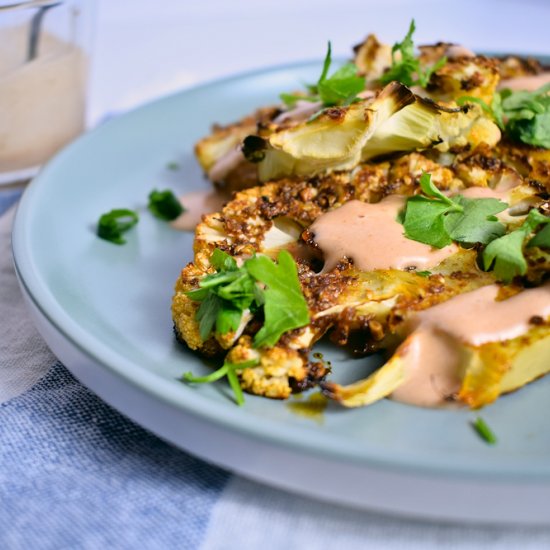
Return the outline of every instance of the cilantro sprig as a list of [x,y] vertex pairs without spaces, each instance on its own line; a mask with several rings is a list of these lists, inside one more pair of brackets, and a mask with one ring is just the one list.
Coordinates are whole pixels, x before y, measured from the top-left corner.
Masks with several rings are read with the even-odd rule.
[[97,227],[97,235],[101,238],[115,244],[121,245],[127,243],[122,234],[129,230],[138,223],[139,219],[138,213],[129,209],[114,209],[100,216]]
[[277,265],[265,256],[256,256],[245,262],[245,267],[250,275],[266,286],[262,291],[265,322],[263,326],[255,336],[254,343],[255,347],[271,347],[278,341],[283,334],[292,328],[299,328],[309,323],[309,314],[307,304],[301,290],[298,277],[296,265],[291,255],[285,251],[280,251]]
[[257,289],[256,281],[251,276],[244,267],[239,268],[234,258],[216,248],[210,260],[211,265],[216,269],[216,273],[205,276],[199,283],[199,288],[187,293],[190,298],[201,303],[196,316],[198,321],[201,338],[205,341],[213,331],[219,334],[224,334],[238,329],[244,311],[248,309],[255,311],[261,306],[263,298]]
[[321,74],[316,84],[312,85],[307,85],[308,95],[302,95],[282,93],[280,96],[281,100],[289,107],[293,107],[297,101],[321,102],[324,107],[328,107],[342,105],[349,105],[357,98],[357,94],[364,90],[365,85],[364,78],[358,75],[358,68],[354,63],[348,62],[335,71],[330,77],[328,75],[332,61],[332,52],[331,43],[329,40],[326,54],[323,65]]
[[200,377],[190,372],[185,373],[182,377],[182,380],[189,383],[211,383],[226,377],[234,394],[236,404],[240,406],[244,405],[244,397],[238,378],[236,371],[241,369],[254,367],[259,363],[259,359],[254,359],[239,363],[233,363],[226,361],[224,363],[220,368],[208,375]]
[[222,335],[238,329],[245,311],[250,310],[253,314],[263,310],[264,320],[263,326],[254,338],[254,347],[271,347],[279,340],[284,332],[307,325],[309,321],[308,307],[301,290],[295,262],[287,251],[280,252],[276,263],[264,256],[256,256],[247,260],[239,268],[234,258],[216,248],[210,260],[217,272],[206,276],[199,283],[199,288],[186,294],[192,299],[201,302],[197,314],[201,339],[206,340],[213,331]]
[[467,246],[477,243],[486,244],[505,233],[505,226],[494,216],[508,207],[507,203],[491,198],[469,199],[459,195],[455,197],[447,197],[432,183],[430,174],[423,173],[420,179],[420,188],[424,194],[411,197],[407,200],[406,207],[402,220],[406,237],[439,248],[449,245],[454,241]]
[[492,116],[501,129],[513,140],[522,142],[526,144],[550,149],[550,83],[534,91],[514,91],[507,89],[496,92],[490,105],[479,98],[468,96],[461,97],[457,102],[461,104],[469,102],[479,104],[488,114]]
[[[489,198],[468,199],[460,195],[453,197],[446,197],[431,181],[431,176],[424,172],[420,179],[420,186],[423,194],[410,197],[407,201],[404,213],[400,214],[399,221],[403,224],[405,237],[437,248],[441,248],[455,242],[467,247],[474,245],[485,245],[481,253],[482,268],[487,271],[492,270],[498,280],[508,283],[517,275],[525,275],[528,267],[524,252],[527,247],[550,248],[550,217],[545,216],[535,209],[531,210],[521,226],[506,234],[506,228],[495,215],[507,208],[508,204],[497,199]],[[538,230],[530,240],[527,239]]]
[[[416,57],[414,43],[412,38],[416,28],[414,19],[411,21],[409,29],[404,39],[400,42],[396,42],[392,48],[392,66],[380,77],[380,84],[387,84],[393,81],[398,81],[407,86],[411,86],[418,85],[422,87],[426,87],[433,73],[441,68],[447,62],[447,58],[443,56],[432,66],[422,70],[420,60]],[[400,53],[399,57],[395,54]]]
[[[217,248],[211,256],[210,262],[217,272],[205,276],[199,283],[199,288],[187,293],[189,297],[201,303],[197,312],[197,317],[201,339],[206,340],[213,331],[221,335],[237,330],[241,323],[244,312],[248,309],[253,313],[258,313],[263,310],[264,324],[255,336],[254,343],[255,348],[270,347],[276,344],[282,335],[287,331],[307,325],[310,321],[307,303],[301,291],[296,265],[291,255],[286,250],[280,252],[276,263],[264,256],[255,256],[246,260],[240,268],[235,259]],[[210,383],[226,377],[233,391],[236,403],[242,406],[244,399],[236,370],[257,366],[259,358],[239,363],[232,363],[226,360],[220,368],[206,376],[198,377],[189,372],[183,375],[183,381],[191,383]]]
[[516,276],[526,274],[528,265],[523,252],[527,237],[531,234],[541,225],[546,225],[543,229],[527,243],[527,247],[550,247],[550,241],[550,218],[543,215],[538,210],[533,209],[519,228],[489,243],[482,253],[483,266],[485,270],[493,269],[495,276],[504,282],[509,282]]

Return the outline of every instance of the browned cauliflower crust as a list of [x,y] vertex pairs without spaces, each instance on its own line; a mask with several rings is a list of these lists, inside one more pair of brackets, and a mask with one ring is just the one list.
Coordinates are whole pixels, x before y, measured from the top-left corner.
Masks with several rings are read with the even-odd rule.
[[[322,361],[310,359],[311,348],[323,336],[360,354],[397,349],[392,365],[379,375],[391,377],[399,372],[406,322],[414,312],[434,306],[456,295],[496,282],[492,274],[479,269],[477,248],[460,249],[427,274],[392,269],[363,272],[344,256],[332,271],[322,271],[324,260],[309,227],[323,214],[354,200],[373,204],[393,194],[410,196],[419,192],[420,175],[426,171],[439,189],[454,194],[471,187],[511,189],[508,225],[519,225],[531,208],[550,214],[550,150],[506,141],[491,115],[476,100],[467,102],[466,95],[491,105],[495,92],[511,78],[536,76],[545,70],[537,60],[514,57],[490,58],[445,41],[420,47],[419,62],[425,70],[446,56],[447,62],[432,74],[425,88],[393,82],[382,86],[380,79],[392,64],[392,48],[371,35],[354,48],[354,61],[365,81],[365,89],[352,103],[324,108],[320,102],[297,101],[295,105],[265,107],[229,126],[215,126],[211,134],[197,143],[195,152],[202,169],[215,186],[234,195],[221,211],[205,216],[196,229],[193,262],[184,267],[176,283],[172,309],[176,338],[205,356],[224,358],[233,364],[255,361],[256,365],[236,371],[243,389],[252,394],[281,399],[319,384],[327,396],[353,407],[383,396],[379,391],[387,382],[368,379],[346,388],[325,380],[330,370]],[[187,296],[205,275],[215,272],[210,260],[215,248],[224,251],[240,263],[257,253],[275,258],[282,249],[289,251],[296,260],[301,288],[309,309],[310,324],[285,333],[273,348],[255,349],[253,339],[262,322],[246,310],[236,331],[221,335],[213,334],[203,341],[196,316],[200,304]],[[500,351],[494,344],[474,353],[485,354],[490,370],[469,371],[458,399],[474,407],[498,396],[487,372],[500,380],[498,360],[507,365],[520,354],[527,341],[519,339]],[[550,254],[536,247],[525,250],[528,269],[522,283],[539,285],[550,270]],[[533,346],[548,333],[548,326],[532,331]],[[517,388],[518,381],[504,379],[500,392]]]
[[[427,278],[413,272],[393,270],[359,272],[346,257],[331,272],[319,273],[323,261],[307,229],[320,215],[355,199],[365,202],[377,202],[389,194],[413,195],[419,191],[418,183],[422,172],[432,173],[432,179],[440,189],[456,192],[470,186],[493,186],[505,178],[515,178],[519,183],[513,199],[521,202],[525,197],[542,203],[540,186],[525,178],[503,162],[491,160],[490,152],[482,147],[477,151],[459,156],[454,164],[443,166],[424,155],[415,153],[381,163],[363,163],[354,170],[308,179],[287,179],[238,192],[221,212],[205,216],[197,228],[194,246],[194,261],[184,268],[176,283],[172,307],[175,332],[191,348],[207,356],[226,354],[230,362],[239,363],[253,359],[260,361],[257,366],[237,371],[244,391],[273,398],[287,398],[292,392],[301,391],[321,382],[327,374],[327,368],[320,361],[310,361],[309,353],[314,343],[327,333],[336,344],[351,347],[360,355],[381,349],[393,349],[401,339],[400,330],[408,314],[446,300],[455,295],[494,282],[493,276],[478,269],[476,250],[462,250],[441,263]],[[252,337],[261,326],[246,313],[237,332],[214,336],[202,341],[195,316],[199,305],[186,295],[187,291],[197,288],[200,278],[211,272],[210,257],[216,248],[225,251],[239,262],[258,252],[274,258],[281,249],[289,250],[297,260],[300,283],[309,308],[311,323],[306,327],[287,332],[273,348],[257,349],[252,346]],[[533,259],[532,270],[541,260]]]
[[439,101],[452,101],[464,96],[476,97],[490,103],[495,92],[500,79],[497,60],[481,56],[474,57],[464,57],[448,60],[446,64],[433,74],[426,89],[430,96]]

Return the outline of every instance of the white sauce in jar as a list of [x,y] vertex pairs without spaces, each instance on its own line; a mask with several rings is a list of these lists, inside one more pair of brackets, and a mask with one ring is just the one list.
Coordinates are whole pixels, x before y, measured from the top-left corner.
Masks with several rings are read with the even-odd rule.
[[87,58],[82,50],[46,32],[41,33],[37,57],[28,62],[25,58],[29,36],[27,26],[0,30],[0,110],[0,172],[8,172],[36,166],[46,161],[60,148],[81,133],[85,127],[85,97],[87,66]]

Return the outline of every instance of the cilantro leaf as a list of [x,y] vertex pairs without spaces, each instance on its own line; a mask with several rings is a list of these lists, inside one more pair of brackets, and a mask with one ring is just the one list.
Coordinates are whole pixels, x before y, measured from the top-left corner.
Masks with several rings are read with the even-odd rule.
[[[392,66],[380,77],[380,81],[383,85],[393,81],[398,81],[407,86],[411,86],[418,85],[422,87],[426,87],[433,73],[442,67],[447,61],[446,57],[440,58],[433,66],[423,70],[421,66],[420,61],[415,55],[414,43],[412,38],[416,28],[414,18],[410,24],[409,30],[402,42],[396,42],[392,48]],[[400,54],[400,59],[395,55],[398,51]]]
[[298,100],[315,102],[319,101],[326,107],[341,105],[348,105],[356,99],[358,93],[364,90],[365,85],[364,78],[358,74],[358,67],[353,63],[347,63],[338,69],[330,76],[328,75],[332,61],[332,52],[331,43],[329,40],[321,74],[316,84],[306,86],[310,95],[301,95],[281,93],[280,97],[283,102],[290,107],[293,107]]
[[352,63],[347,63],[332,74],[330,78],[320,79],[318,83],[318,89],[320,98],[324,106],[348,104],[364,89],[365,84],[363,78],[357,75],[357,67]]
[[[409,29],[402,42],[396,42],[392,48],[392,65],[388,71],[380,78],[381,83],[386,84],[392,81],[396,80],[407,86],[412,86],[414,83],[413,74],[415,74],[419,68],[419,63],[414,54],[414,45],[412,37],[416,29],[414,18],[410,24]],[[402,57],[398,60],[396,56],[399,51]]]
[[[508,283],[516,276],[526,274],[528,266],[523,253],[523,247],[526,237],[540,225],[550,223],[550,218],[543,215],[535,209],[533,209],[519,228],[505,235],[490,242],[483,252],[482,258],[484,270],[488,271],[492,267],[496,277],[504,282]],[[538,235],[530,241],[528,246],[538,246],[537,244],[531,245]],[[546,237],[542,236],[540,240],[544,243]],[[550,226],[546,225],[545,229]]]
[[546,148],[550,148],[550,84],[546,84],[537,90],[531,92],[527,91],[513,91],[505,89],[495,93],[490,106],[480,99],[468,96],[461,97],[457,102],[460,106],[466,102],[477,103],[492,116],[500,128],[511,138],[516,141],[520,141],[527,144]]
[[399,220],[404,226],[406,238],[425,243],[437,248],[443,248],[452,242],[445,228],[444,215],[453,208],[453,201],[447,197],[432,183],[430,174],[422,173],[419,183],[420,187],[425,196],[417,195],[408,199],[403,219]]
[[249,273],[267,286],[264,292],[264,313],[265,319],[263,328],[256,334],[254,341],[255,347],[273,346],[279,339],[282,334],[290,330],[304,326],[309,323],[309,315],[307,303],[302,293],[298,277],[296,265],[292,257],[288,252],[283,250],[278,254],[278,264],[273,263],[270,259],[264,256],[257,256],[248,260],[245,265]]
[[430,197],[436,198],[448,205],[451,206],[453,205],[453,201],[439,190],[431,180],[431,174],[424,172],[421,176],[419,182],[420,187],[424,194]]
[[536,209],[532,209],[529,213],[522,226],[526,229],[527,233],[532,232],[540,225],[550,223],[550,217],[546,216],[542,214]]
[[[199,322],[199,331],[202,340],[206,340],[209,336],[215,326],[219,311],[222,307],[222,301],[214,294],[206,293],[202,300],[196,315],[196,317]],[[188,293],[190,297],[197,300],[197,294]]]
[[[332,52],[331,42],[328,40],[327,50],[323,64],[322,71],[318,81],[317,85],[321,82],[326,79],[332,60],[331,56]],[[316,91],[316,88],[313,86],[309,86],[310,91]]]
[[507,132],[512,138],[527,144],[546,148],[550,150],[550,108],[545,113],[538,113],[531,116],[525,116],[522,118],[517,117],[509,121],[507,125]]
[[137,212],[127,209],[114,209],[100,216],[97,228],[97,234],[100,238],[119,245],[125,244],[126,240],[122,236],[122,234],[130,229],[139,222],[139,217]]
[[279,97],[284,104],[288,107],[292,108],[296,105],[297,101],[303,100],[307,98],[308,98],[308,96],[304,96],[297,94],[281,93],[280,92]]
[[550,148],[550,83],[532,92],[503,90],[499,96],[503,117],[505,122],[504,129],[511,138],[531,145]]
[[196,301],[201,302],[195,318],[199,321],[199,330],[202,340],[206,340],[214,329],[217,334],[223,334],[238,330],[244,310],[260,305],[257,295],[256,282],[247,272],[245,268],[238,268],[235,258],[216,248],[211,257],[210,261],[216,272],[206,276],[198,283],[200,288],[187,292],[187,296]]
[[429,174],[423,173],[420,179],[420,187],[424,195],[418,195],[411,197],[407,200],[404,216],[399,221],[403,224],[406,237],[432,246],[440,249],[454,241],[466,245],[477,243],[485,244],[502,235],[505,231],[505,227],[494,215],[506,209],[509,205],[497,199],[490,198],[470,199],[459,195],[455,197],[447,197],[434,185]]
[[219,249],[215,249],[210,259],[211,265],[218,271],[235,271],[238,269],[236,260],[233,257]]
[[494,94],[492,102],[490,108],[494,117],[495,121],[500,128],[503,132],[505,128],[504,115],[502,104],[502,96],[507,91],[503,90],[501,93],[497,92]]
[[149,195],[149,199],[148,208],[155,217],[168,221],[174,220],[176,218],[185,210],[178,199],[171,190],[167,190],[159,191],[155,189]]
[[527,270],[527,263],[523,255],[523,244],[525,237],[525,233],[522,229],[518,229],[499,238],[489,243],[483,252],[482,258],[485,271],[489,271],[492,266],[496,278],[505,282],[510,282],[515,276],[525,274]]
[[493,216],[501,212],[507,208],[508,204],[496,199],[491,198],[479,199],[470,199],[459,195],[453,201],[462,207],[462,211],[450,212],[444,217],[445,228],[451,239],[457,242],[465,244],[470,244],[479,243],[486,244],[499,237],[505,233],[505,226]]
[[436,248],[442,248],[452,243],[452,241],[445,227],[444,215],[449,209],[448,205],[437,200],[418,195],[408,199],[403,222],[405,236],[410,239],[427,244]]
[[529,247],[550,248],[550,224],[546,223],[542,230],[540,231],[529,241],[527,246]]
[[216,318],[215,329],[216,327],[216,333],[221,334],[225,334],[236,331],[239,327],[242,317],[243,312],[244,310],[230,303],[228,304],[221,300],[221,305]]

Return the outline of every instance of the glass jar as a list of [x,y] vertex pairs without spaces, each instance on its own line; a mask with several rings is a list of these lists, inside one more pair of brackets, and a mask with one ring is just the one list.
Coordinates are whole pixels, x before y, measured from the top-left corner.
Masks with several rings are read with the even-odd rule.
[[86,97],[89,66],[93,10],[93,0],[38,0],[18,2],[8,2],[0,0],[0,185],[26,180],[34,175],[40,166],[62,147],[84,131],[86,123]]

